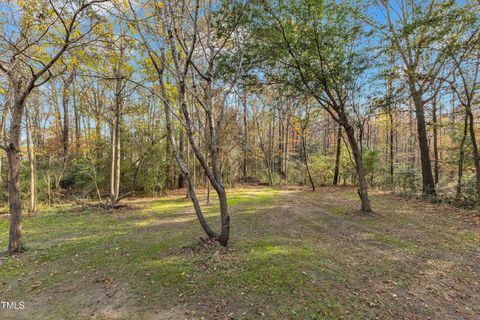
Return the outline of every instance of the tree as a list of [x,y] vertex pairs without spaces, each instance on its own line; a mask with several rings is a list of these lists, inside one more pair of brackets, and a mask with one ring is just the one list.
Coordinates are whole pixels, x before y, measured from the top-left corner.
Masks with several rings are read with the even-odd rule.
[[[114,207],[122,199],[129,195],[130,191],[120,196],[121,160],[121,127],[127,95],[129,95],[127,85],[133,74],[133,68],[129,64],[131,52],[133,48],[133,44],[126,36],[126,27],[119,21],[118,25],[119,33],[113,37],[110,42],[111,50],[109,50],[108,62],[112,64],[112,70],[106,71],[111,73],[111,78],[114,83],[112,106],[113,119],[111,125],[111,139],[112,143],[111,162],[110,187],[110,206]],[[129,89],[131,95],[133,89]]]
[[[473,151],[475,171],[476,175],[476,182],[477,200],[480,200],[480,153],[476,137],[475,119],[473,111],[473,103],[478,97],[478,89],[480,85],[480,44],[479,27],[476,27],[469,36],[464,37],[464,42],[459,45],[457,50],[453,51],[452,56],[454,69],[453,74],[453,80],[450,81],[450,86],[465,111],[464,132],[468,125],[468,130]],[[465,141],[465,131],[461,143],[459,162],[457,198],[461,193],[461,184],[463,157],[463,148]]]
[[[372,212],[361,152],[361,147],[358,142],[355,131],[359,105],[355,101],[358,88],[358,82],[366,68],[367,59],[357,49],[364,34],[357,21],[350,16],[344,4],[328,3],[313,6],[310,2],[297,0],[286,3],[265,2],[257,7],[251,17],[251,24],[255,30],[256,38],[260,52],[270,64],[262,64],[261,69],[272,82],[282,83],[295,89],[302,94],[308,95],[317,101],[318,105],[329,113],[332,118],[343,127],[354,158],[359,184],[358,193],[362,203],[361,212]],[[329,14],[325,14],[327,6]]]
[[448,54],[458,40],[458,35],[462,34],[469,21],[463,20],[458,24],[456,20],[470,10],[474,10],[473,4],[466,3],[464,7],[460,7],[455,1],[445,1],[441,2],[417,0],[413,1],[405,0],[394,2],[382,0],[373,0],[376,16],[386,17],[384,20],[366,19],[391,46],[392,50],[400,57],[403,65],[403,75],[415,108],[418,139],[421,159],[422,181],[423,195],[435,195],[435,181],[432,172],[425,109],[426,105],[435,99],[443,84],[442,77],[448,77],[452,69],[448,67]]
[[[313,191],[317,190],[316,189],[310,168],[309,161],[309,155],[307,139],[309,135],[309,131],[310,127],[315,120],[319,110],[312,108],[312,106],[307,100],[304,107],[296,111],[296,115],[294,115],[293,119],[296,123],[290,123],[290,127],[294,129],[300,137],[303,151],[303,158],[305,167],[310,184]],[[337,179],[338,177],[338,171],[337,173]]]
[[[234,2],[226,6],[210,0],[205,3],[201,10],[199,0],[194,4],[192,17],[181,16],[187,5],[181,2],[175,6],[171,1],[167,1],[164,18],[174,67],[174,76],[176,80],[179,99],[178,103],[183,117],[182,122],[190,145],[206,176],[216,192],[219,200],[221,221],[221,231],[220,235],[209,234],[209,237],[216,239],[224,246],[228,243],[230,228],[230,218],[228,213],[227,198],[221,172],[219,160],[219,148],[221,133],[225,124],[226,102],[236,83],[242,70],[243,52],[237,28],[243,14],[243,4]],[[187,102],[187,90],[190,90],[193,99],[203,112],[206,124],[207,149],[210,161],[201,152],[196,141],[192,118]],[[187,74],[191,70],[193,74],[191,87],[187,87]],[[183,59],[176,48],[181,47]],[[188,31],[184,29],[186,24],[191,26]]]
[[11,217],[8,249],[7,254],[13,254],[22,250],[21,236],[22,206],[20,195],[20,152],[21,124],[25,109],[26,102],[31,92],[50,80],[53,75],[51,71],[52,67],[66,51],[71,49],[85,41],[89,33],[98,25],[90,7],[108,0],[83,0],[79,2],[58,3],[53,1],[18,2],[18,6],[12,3],[6,4],[7,10],[11,13],[10,18],[0,20],[0,46],[2,53],[2,59],[0,63],[0,69],[11,83],[13,94],[13,103],[11,107],[11,120],[8,139],[0,146],[7,152],[9,174],[8,181],[9,204]]
[[[225,246],[228,242],[230,230],[230,218],[228,213],[227,198],[220,165],[220,138],[225,125],[226,102],[239,78],[242,67],[242,49],[237,29],[239,22],[243,15],[243,5],[234,1],[225,5],[221,2],[209,1],[190,4],[184,1],[174,2],[170,1],[162,2],[153,1],[150,6],[154,11],[153,19],[146,24],[140,24],[137,30],[151,62],[156,70],[160,87],[160,94],[165,112],[168,140],[175,159],[187,184],[188,192],[201,226],[210,238]],[[187,163],[184,159],[183,150],[179,149],[174,139],[172,116],[180,123],[180,132],[184,132],[193,153],[200,164],[206,177],[217,193],[220,206],[221,233],[217,234],[208,225],[203,215]],[[178,113],[176,113],[171,99],[168,95],[167,88],[171,83],[166,82],[167,75],[171,75],[176,93]],[[207,139],[206,154],[202,152],[199,143],[199,127],[203,130],[203,138]],[[138,23],[143,13],[137,12],[130,6],[131,19]],[[157,47],[151,45],[152,38],[158,43]],[[180,133],[180,145],[184,141]],[[161,31],[155,28],[161,25]]]

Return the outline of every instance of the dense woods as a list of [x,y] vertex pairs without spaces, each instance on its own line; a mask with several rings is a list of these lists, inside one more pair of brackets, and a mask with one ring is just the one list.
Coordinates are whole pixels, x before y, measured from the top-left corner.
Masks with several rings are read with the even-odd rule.
[[[5,1],[1,3],[1,149],[1,201],[10,207],[10,254],[21,250],[22,212],[65,202],[79,203],[95,200],[115,208],[128,195],[159,195],[169,190],[186,187],[197,216],[206,234],[224,245],[228,242],[230,226],[226,188],[245,182],[262,182],[272,186],[305,185],[314,190],[321,185],[357,185],[361,212],[374,212],[369,199],[369,189],[385,189],[408,195],[420,193],[432,199],[470,208],[478,205],[480,190],[480,158],[477,139],[480,48],[479,40],[478,3],[471,1],[368,1],[364,3],[328,1],[108,1],[104,0],[50,1]],[[197,194],[213,190],[220,201],[220,227],[207,224]]]

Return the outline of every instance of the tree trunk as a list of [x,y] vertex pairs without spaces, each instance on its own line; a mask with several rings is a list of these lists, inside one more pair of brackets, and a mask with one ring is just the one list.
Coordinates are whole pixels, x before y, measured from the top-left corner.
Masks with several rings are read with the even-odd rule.
[[393,188],[394,184],[394,123],[393,114],[391,109],[389,109],[390,131],[389,151],[390,159],[389,158],[390,166],[390,171],[389,169],[390,177],[390,183]]
[[113,184],[111,189],[112,191],[112,204],[115,204],[118,200],[119,196],[120,178],[120,121],[121,121],[120,117],[120,113],[121,112],[117,111],[115,117],[113,134],[114,134],[113,140],[112,153],[112,173],[113,177],[112,182]]
[[[165,156],[165,173],[164,171],[165,177],[165,185],[166,189],[173,189],[174,187],[174,183],[172,180],[173,165],[171,161],[173,155],[172,152],[172,147],[170,143],[170,139],[166,139]],[[167,137],[173,133],[169,132],[170,128],[167,128]]]
[[12,112],[12,116],[10,128],[10,139],[9,144],[7,147],[7,154],[9,171],[8,174],[8,195],[10,215],[10,219],[9,242],[7,252],[9,254],[13,254],[22,250],[22,244],[21,240],[22,234],[22,204],[20,196],[20,149],[21,127],[21,123],[25,107],[26,95],[15,93],[15,100]]
[[428,138],[425,117],[424,103],[421,98],[421,94],[414,88],[415,84],[411,82],[410,86],[410,90],[412,97],[414,103],[417,123],[417,128],[421,162],[422,176],[422,180],[423,184],[422,191],[423,195],[427,196],[432,195],[436,195],[434,178],[432,172],[432,168],[430,158],[430,152],[428,142]]
[[120,185],[120,149],[121,145],[120,140],[121,139],[120,134],[121,119],[122,105],[123,101],[122,94],[123,83],[122,79],[118,76],[116,84],[115,100],[114,111],[114,117],[112,127],[112,157],[110,187],[111,193],[111,205],[113,206],[119,201],[120,193],[119,195]]
[[224,188],[222,186],[218,191],[217,189],[217,193],[219,200],[220,209],[221,217],[221,233],[219,237],[219,241],[221,245],[226,246],[228,242],[229,238],[230,230],[230,218],[228,214],[228,210],[226,193]]
[[342,126],[338,125],[337,137],[336,146],[336,153],[335,164],[333,182],[333,184],[335,187],[338,183],[340,164],[341,149],[342,131]]
[[[2,113],[2,115],[0,121],[0,137],[1,137],[0,141],[4,141],[5,139],[5,126],[6,122],[7,112],[10,109],[9,104],[9,98],[6,94],[4,98],[6,100]],[[3,181],[2,177],[3,167],[3,153],[1,153],[0,156],[0,183],[1,185]]]
[[[188,168],[185,164],[174,142],[171,121],[171,112],[167,94],[163,77],[163,66],[161,67],[155,65],[159,78],[160,88],[163,99],[163,103],[167,133],[167,137],[172,148],[173,155],[183,174],[187,181],[187,186],[190,198],[194,207],[196,215],[202,228],[211,240],[212,239],[218,237],[209,226],[203,214],[202,210],[189,174]],[[161,52],[162,64],[166,61],[164,53],[162,49]],[[181,104],[184,96],[179,96],[179,101]],[[169,37],[173,37],[169,28]],[[191,148],[195,150],[193,144]],[[179,93],[183,93],[182,89]],[[180,85],[178,89],[181,89]]]
[[468,123],[469,115],[466,111],[464,121],[463,133],[459,148],[458,170],[457,178],[456,197],[455,195],[456,200],[460,200],[461,196],[462,196],[462,185],[463,171],[464,155],[465,151],[464,150],[464,146],[466,141],[468,128]]
[[[95,141],[99,141],[93,145],[95,145],[95,149],[96,157],[97,161],[103,157],[102,143],[97,143],[102,140],[102,121],[101,114],[103,107],[102,98],[98,92],[94,92],[95,97],[96,95],[95,102],[94,118],[95,122]],[[88,128],[88,124],[87,122],[87,126]]]
[[29,165],[30,173],[30,211],[33,212],[36,210],[36,181],[35,158],[35,148],[32,137],[34,136],[31,125],[28,109],[26,111],[26,129],[27,149]]
[[433,133],[433,137],[434,159],[434,179],[435,185],[437,185],[439,181],[439,164],[438,143],[438,138],[437,117],[437,106],[435,98],[433,101],[432,107],[432,111]]
[[355,133],[353,128],[347,124],[343,124],[350,146],[354,158],[359,185],[358,194],[361,200],[361,212],[374,212],[371,208],[370,202],[368,194],[368,188],[367,183],[365,177],[365,171],[363,163],[362,156],[355,137]]
[[63,123],[62,138],[63,150],[65,162],[69,152],[69,105],[68,107],[69,101],[69,95],[70,93],[68,89],[70,85],[73,78],[69,77],[68,79],[64,81],[64,87],[62,99],[63,111]]
[[310,168],[308,162],[308,157],[307,146],[306,142],[305,133],[303,132],[301,136],[303,151],[304,149],[304,161],[306,168],[307,174],[312,188],[312,192],[316,190],[314,181],[311,174]]
[[248,133],[247,112],[247,99],[245,90],[244,88],[244,93],[242,98],[243,108],[243,167],[242,165],[243,171],[243,177],[247,177],[247,169],[248,149]]
[[278,171],[281,177],[281,179],[284,179],[284,170],[283,172],[284,166],[284,162],[283,158],[284,154],[283,150],[284,148],[284,124],[283,115],[279,114],[278,127],[279,127],[278,134],[278,160],[279,158],[278,165]]
[[[196,157],[203,169],[213,187],[216,191],[220,202],[221,234],[217,236],[211,232],[208,236],[213,237],[222,245],[225,246],[229,240],[230,222],[226,198],[226,194],[223,186],[218,154],[219,148],[219,139],[222,122],[221,124],[220,118],[214,120],[213,113],[215,109],[213,101],[213,82],[211,77],[206,78],[203,87],[204,110],[208,126],[208,132],[211,142],[209,145],[209,151],[211,158],[211,167],[195,141],[194,130],[186,100],[186,89],[185,85],[186,75],[188,71],[189,60],[191,56],[188,57],[184,68],[180,65],[180,61],[171,24],[166,23],[166,27],[177,78],[178,97],[179,107],[183,115],[184,127],[189,142]],[[207,46],[212,54],[215,50],[211,39],[211,34],[207,32],[206,48]],[[209,71],[213,70],[214,55],[207,59],[207,67]],[[219,105],[221,115],[223,115],[225,105]],[[207,25],[210,26],[211,16],[207,13]],[[169,15],[173,18],[173,10],[170,2],[170,10]],[[183,168],[181,172],[185,175],[188,171],[188,168]],[[200,208],[196,208],[196,213],[201,212]],[[176,159],[180,166],[179,158]]]
[[116,197],[115,193],[116,187],[115,188],[116,178],[115,179],[116,171],[116,149],[117,145],[116,141],[117,137],[116,130],[116,120],[112,125],[111,152],[111,163],[110,184],[110,204],[113,206],[116,202]]
[[79,153],[81,149],[81,131],[80,120],[80,116],[76,100],[75,83],[74,81],[72,85],[73,95],[73,109],[74,113],[75,129],[75,153]]
[[469,118],[469,130],[472,147],[473,151],[475,168],[476,174],[476,183],[477,195],[477,199],[480,199],[480,156],[476,139],[476,133],[474,123],[474,118],[473,113],[470,107],[467,107],[467,110]]
[[285,151],[284,160],[284,177],[287,181],[288,177],[288,171],[289,153],[289,121],[288,119],[286,123],[285,142],[285,148],[284,153]]
[[[181,156],[183,157],[184,153],[184,144],[185,142],[183,130],[181,130],[179,134],[179,151]],[[185,186],[185,178],[182,172],[178,176],[178,188],[184,188]]]
[[211,186],[210,182],[206,176],[205,177],[207,190],[206,197],[206,204],[207,206],[210,205],[210,200],[211,190],[210,186]]

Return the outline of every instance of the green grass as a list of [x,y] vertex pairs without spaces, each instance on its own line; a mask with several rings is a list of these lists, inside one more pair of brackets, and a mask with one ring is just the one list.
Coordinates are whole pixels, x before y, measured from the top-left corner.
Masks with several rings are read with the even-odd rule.
[[[91,319],[150,319],[159,314],[169,315],[171,319],[196,318],[215,319],[229,317],[237,319],[356,319],[408,317],[413,312],[422,315],[421,300],[411,296],[408,305],[397,299],[409,290],[421,296],[423,288],[419,284],[437,280],[432,278],[437,269],[432,269],[431,256],[435,257],[435,268],[451,268],[466,270],[462,274],[465,283],[477,277],[475,269],[467,269],[464,264],[475,257],[471,252],[480,243],[474,229],[453,218],[442,218],[441,224],[432,223],[432,216],[424,216],[423,210],[415,211],[415,205],[391,211],[393,200],[398,206],[403,205],[399,199],[373,195],[373,203],[379,213],[378,217],[362,217],[354,214],[358,202],[352,196],[354,189],[340,188],[326,192],[289,191],[266,188],[246,188],[227,191],[232,225],[231,244],[226,248],[215,245],[202,246],[198,238],[205,237],[193,212],[190,200],[181,194],[174,194],[158,199],[141,199],[128,202],[128,210],[106,211],[98,209],[63,206],[27,216],[24,221],[24,241],[28,249],[24,254],[4,260],[0,267],[0,298],[11,301],[24,300],[28,309],[19,311],[0,310],[0,319]],[[218,203],[212,192],[212,204],[203,208],[211,227],[219,229]],[[448,314],[441,299],[427,302],[433,306],[427,311],[443,318]],[[459,301],[455,307],[466,317],[477,307],[469,301]],[[0,246],[6,247],[8,220],[0,217]],[[474,298],[474,287],[458,287]],[[202,192],[202,205],[206,201]],[[461,256],[464,260],[452,259]]]
[[402,240],[397,237],[395,237],[383,234],[375,234],[373,240],[381,243],[386,244],[390,246],[395,249],[404,250],[411,253],[414,253],[417,246],[414,244],[410,242]]

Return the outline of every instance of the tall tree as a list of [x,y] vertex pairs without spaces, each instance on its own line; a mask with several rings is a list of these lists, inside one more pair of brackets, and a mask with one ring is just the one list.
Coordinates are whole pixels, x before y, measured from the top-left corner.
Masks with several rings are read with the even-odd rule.
[[343,127],[353,155],[359,183],[358,193],[361,200],[361,212],[372,212],[360,145],[356,135],[359,107],[355,100],[358,89],[357,84],[366,67],[366,60],[358,50],[358,43],[364,34],[357,21],[350,16],[345,6],[331,2],[313,6],[310,2],[298,0],[286,3],[264,2],[254,10],[251,19],[257,38],[258,48],[270,64],[261,66],[262,70],[271,81],[282,83],[314,98],[320,107],[327,111],[334,120]]
[[[137,29],[151,61],[157,72],[166,118],[169,144],[182,175],[186,179],[189,195],[200,223],[208,236],[223,245],[228,243],[230,231],[230,218],[228,213],[227,198],[220,165],[220,141],[225,124],[226,103],[229,98],[242,70],[242,48],[240,44],[237,29],[239,21],[242,17],[244,4],[235,1],[227,3],[212,1],[197,1],[193,3],[168,1],[162,2],[152,1],[154,14],[153,20]],[[185,133],[186,138],[207,179],[217,193],[220,206],[221,231],[218,235],[207,224],[197,197],[187,162],[183,159],[184,155],[175,142],[172,121],[173,116],[180,124],[180,131]],[[176,92],[178,114],[167,94],[166,75],[171,75]],[[202,152],[199,142],[199,126],[203,131],[203,137],[207,138],[206,155]],[[135,21],[139,21],[143,14],[130,8],[130,12]],[[151,45],[152,38],[158,42],[157,47]],[[161,26],[161,31],[155,28]],[[227,74],[232,77],[222,76]]]
[[21,124],[25,109],[25,104],[31,92],[50,80],[53,76],[52,67],[66,51],[85,40],[98,23],[91,9],[93,5],[108,1],[106,0],[83,0],[78,2],[72,2],[60,3],[52,1],[22,2],[15,3],[9,2],[3,6],[10,13],[2,16],[0,23],[0,48],[2,55],[0,62],[0,71],[4,73],[11,83],[13,91],[13,103],[11,109],[11,119],[8,139],[0,146],[7,152],[9,174],[8,181],[9,204],[11,220],[7,253],[13,254],[22,250],[21,236],[22,204],[20,197],[20,154]]
[[[477,200],[480,200],[480,153],[476,137],[475,118],[473,108],[474,101],[478,100],[478,91],[480,84],[480,27],[477,26],[470,35],[469,37],[465,37],[464,42],[458,46],[457,50],[452,52],[453,56],[454,75],[452,80],[450,81],[450,85],[458,100],[465,111],[466,117],[464,125],[468,125],[468,130],[472,147],[476,177],[476,182]],[[459,181],[461,181],[460,163],[459,165]],[[464,142],[462,138],[462,148]],[[471,21],[479,21],[473,19]],[[463,152],[461,156],[463,159]]]
[[467,20],[457,24],[457,17],[464,16],[465,12],[474,9],[468,1],[462,8],[456,1],[445,1],[403,0],[396,2],[381,0],[373,0],[375,7],[374,14],[385,19],[367,20],[391,45],[393,50],[401,59],[403,66],[403,75],[415,108],[416,121],[422,173],[422,190],[424,195],[436,195],[435,182],[432,170],[425,109],[427,104],[435,99],[443,85],[442,77],[449,74],[451,70],[448,63],[448,53],[458,40],[457,35],[462,33],[468,24]]

